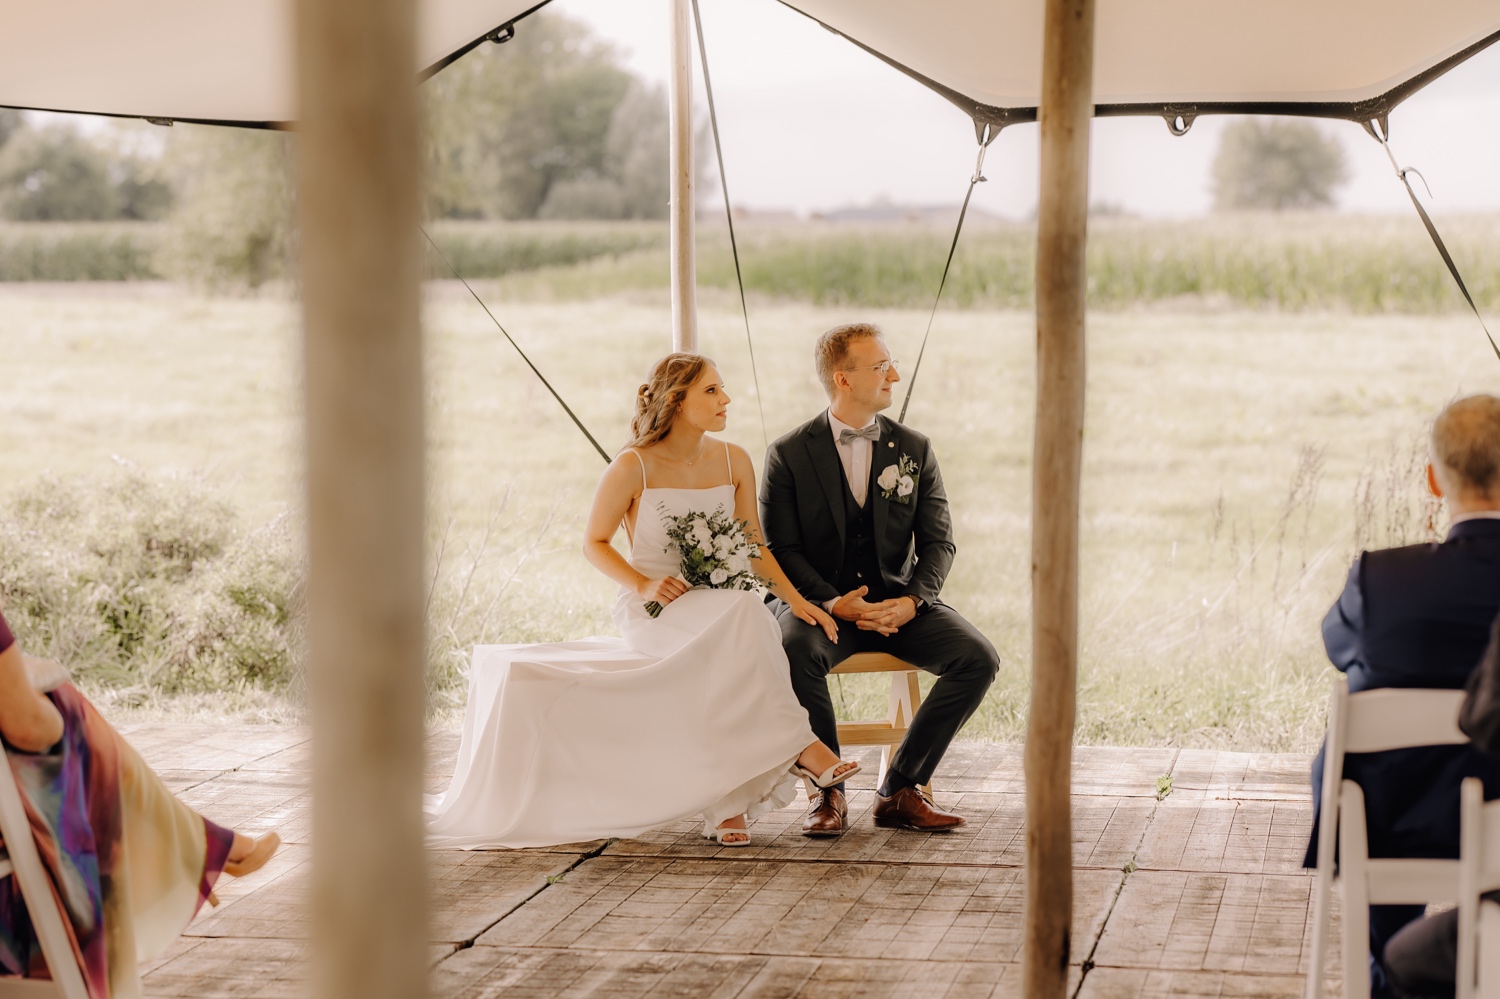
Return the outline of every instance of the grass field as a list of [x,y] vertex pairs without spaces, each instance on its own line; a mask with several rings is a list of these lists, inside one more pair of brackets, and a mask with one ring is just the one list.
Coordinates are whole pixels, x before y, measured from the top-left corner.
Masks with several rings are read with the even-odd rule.
[[[1079,742],[1306,751],[1320,735],[1327,669],[1316,628],[1357,548],[1419,538],[1426,531],[1418,481],[1424,423],[1454,393],[1500,388],[1500,369],[1471,317],[1239,311],[1184,305],[1093,314],[1084,478],[1082,663]],[[0,349],[8,376],[0,387],[0,461],[11,493],[49,475],[105,482],[126,466],[153,479],[187,479],[230,504],[243,536],[299,502],[299,392],[295,307],[283,298],[209,299],[157,283],[122,285],[13,285],[0,287]],[[432,538],[443,597],[434,601],[434,708],[441,716],[462,704],[462,650],[475,641],[533,641],[607,632],[611,586],[577,554],[582,520],[601,462],[460,287],[437,282],[428,291]],[[973,309],[939,315],[908,421],[933,437],[956,514],[959,555],[944,596],[991,636],[1005,661],[1000,678],[968,736],[1019,739],[1027,700],[1033,328],[1027,312]],[[492,282],[481,287],[504,322],[609,449],[622,442],[635,385],[669,340],[666,304],[650,290],[570,303],[517,301]],[[808,363],[812,336],[856,315],[884,324],[896,357],[914,359],[926,317],[924,310],[860,309],[751,302],[766,426],[773,437],[814,414],[823,403]],[[718,359],[735,396],[729,435],[759,456],[764,443],[738,308],[712,292],[703,300],[702,347]],[[96,687],[117,713],[295,716],[296,690],[164,698],[101,676]],[[850,714],[883,712],[879,683],[848,679],[839,693]]]
[[[1463,309],[1463,302],[1415,215],[1359,216],[1324,213],[1250,213],[1180,221],[1101,217],[1090,220],[1089,275],[1091,305],[1114,308],[1193,297],[1237,307],[1426,314]],[[952,235],[947,225],[880,224],[741,224],[739,236],[746,288],[757,298],[829,306],[930,308]],[[449,260],[466,277],[499,278],[508,299],[574,301],[624,293],[664,293],[668,282],[665,222],[476,222],[437,220],[428,229]],[[183,262],[171,223],[0,223],[0,282],[146,279],[173,275]],[[960,239],[944,298],[945,307],[961,309],[1026,309],[1033,299],[1034,225],[974,221]],[[1477,301],[1488,307],[1500,306],[1500,216],[1440,215],[1438,223]],[[700,287],[726,294],[736,287],[727,231],[717,216],[705,214],[698,238]],[[442,260],[428,253],[428,273],[437,279],[450,276]],[[223,245],[225,261],[259,258]],[[216,279],[232,285],[237,275],[225,272]]]

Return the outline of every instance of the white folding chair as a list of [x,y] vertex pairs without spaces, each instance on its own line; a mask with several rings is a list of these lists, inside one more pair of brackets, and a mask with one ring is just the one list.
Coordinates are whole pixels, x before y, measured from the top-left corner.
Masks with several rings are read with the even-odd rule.
[[41,860],[11,767],[0,749],[0,816],[0,831],[8,856],[0,862],[0,877],[15,877],[37,935],[52,980],[0,976],[0,999],[27,999],[60,996],[64,999],[88,999],[88,993],[65,926],[65,916],[51,887],[49,876]]
[[1472,777],[1464,780],[1461,791],[1461,836],[1459,870],[1459,928],[1456,975],[1456,999],[1500,998],[1500,906],[1480,899],[1483,893],[1500,890],[1500,801],[1485,804],[1483,784],[1480,779]]
[[[1464,690],[1380,689],[1349,694],[1345,676],[1335,678],[1330,705],[1321,796],[1321,814],[1314,886],[1312,952],[1305,992],[1307,999],[1318,999],[1322,994],[1327,941],[1329,898],[1334,887],[1339,889],[1342,913],[1343,995],[1348,999],[1369,999],[1369,906],[1456,901],[1459,892],[1458,861],[1420,858],[1369,858],[1364,797],[1358,783],[1341,779],[1345,755],[1426,746],[1461,744],[1469,741],[1456,724]],[[1334,877],[1335,841],[1338,846],[1339,875]]]

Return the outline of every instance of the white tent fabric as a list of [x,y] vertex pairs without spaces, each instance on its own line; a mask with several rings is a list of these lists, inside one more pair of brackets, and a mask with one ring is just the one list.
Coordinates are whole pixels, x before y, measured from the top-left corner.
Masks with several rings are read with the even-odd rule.
[[[1350,104],[1372,101],[1500,31],[1500,5],[1493,0],[1436,0],[1422,4],[1403,0],[1218,0],[1212,4],[1196,0],[1099,0],[1096,13],[1095,105]],[[979,104],[997,108],[1036,108],[1040,88],[1044,0],[998,3],[981,0],[923,0],[918,12],[905,0],[784,0],[793,7],[912,72]]]
[[[1374,118],[1450,60],[1500,35],[1500,5],[1493,0],[1215,0],[1100,0],[1097,14],[1096,101],[1102,113],[1164,113],[1167,106],[1214,110],[1272,110]],[[0,0],[0,105],[145,117],[249,123],[288,122],[295,118],[289,0]],[[1039,92],[1043,0],[782,0],[936,88],[977,117],[1002,122],[1028,118]],[[438,66],[488,33],[542,5],[547,0],[422,0],[419,44],[421,65]],[[618,0],[642,7],[642,17],[659,18],[663,0]]]
[[[294,121],[292,7],[290,0],[0,0],[0,106],[185,120],[272,123]],[[419,66],[433,66],[538,5],[538,0],[426,0],[420,5]]]

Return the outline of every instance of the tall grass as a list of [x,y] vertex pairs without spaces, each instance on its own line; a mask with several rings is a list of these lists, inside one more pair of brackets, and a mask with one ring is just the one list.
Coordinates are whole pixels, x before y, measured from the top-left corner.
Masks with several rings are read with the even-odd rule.
[[[657,222],[515,222],[497,223],[444,220],[431,222],[426,228],[454,268],[466,278],[494,278],[551,267],[568,267],[602,258],[611,259],[634,252],[666,252],[668,232],[664,224]],[[430,278],[447,279],[453,274],[431,253],[426,267]]]
[[[1106,218],[1091,220],[1088,254],[1090,305],[1111,308],[1193,297],[1220,304],[1292,311],[1334,309],[1365,313],[1432,313],[1465,307],[1440,259],[1415,218],[1245,214],[1178,222]],[[748,226],[739,234],[746,290],[766,297],[829,306],[930,308],[951,239],[951,230],[920,225],[859,226],[812,224]],[[971,226],[962,236],[944,294],[944,307],[960,309],[1029,308],[1033,300],[1035,232],[1030,225]],[[519,298],[577,300],[629,290],[664,290],[668,272],[664,246],[510,275],[502,291]],[[1476,299],[1489,308],[1500,304],[1500,218],[1475,216],[1442,220],[1446,239]],[[727,290],[734,287],[733,264],[724,230],[699,229],[699,285]]]
[[128,281],[161,277],[155,262],[165,234],[165,227],[157,223],[126,223],[0,223],[0,282],[95,280],[100,281]]
[[[1186,297],[1227,305],[1290,311],[1335,309],[1363,313],[1433,313],[1464,307],[1436,251],[1415,218],[1280,213],[1215,216],[1191,221],[1150,221],[1105,217],[1090,221],[1089,288],[1091,306],[1111,309]],[[913,224],[854,226],[811,223],[745,226],[740,235],[746,289],[766,298],[831,306],[926,308],[932,303],[952,232],[945,228]],[[465,278],[499,280],[506,298],[583,301],[625,291],[664,292],[668,284],[666,227],[656,222],[437,222],[428,227],[443,253]],[[183,235],[170,226],[152,223],[0,224],[0,281],[136,280],[182,273]],[[962,237],[944,295],[945,307],[957,309],[1027,308],[1033,300],[1034,229],[1027,224],[972,225]],[[1480,306],[1500,306],[1500,217],[1464,216],[1440,220],[1447,239]],[[725,230],[706,224],[699,234],[699,282],[704,288],[733,289],[734,273]],[[452,273],[429,252],[426,273],[441,280]]]

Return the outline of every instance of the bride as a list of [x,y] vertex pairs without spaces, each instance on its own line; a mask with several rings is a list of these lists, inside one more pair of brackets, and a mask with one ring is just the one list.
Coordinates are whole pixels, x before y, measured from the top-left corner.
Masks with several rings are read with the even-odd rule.
[[[682,818],[702,815],[705,835],[726,846],[749,846],[748,820],[793,800],[798,775],[826,787],[855,775],[859,764],[842,761],[815,736],[791,686],[779,625],[756,592],[690,588],[679,576],[680,560],[667,535],[667,518],[719,509],[748,523],[752,537],[760,536],[753,466],[745,450],[707,435],[725,429],[730,399],[712,361],[700,355],[676,352],[660,360],[638,393],[631,442],[612,462],[598,486],[586,528],[584,555],[593,566],[621,586],[612,616],[625,640],[596,639],[544,645],[476,647],[459,753],[452,782],[444,794],[427,799],[429,844],[449,848],[531,847],[635,835]],[[796,592],[768,549],[760,546],[754,569],[809,627],[820,627],[837,642],[833,619]],[[610,543],[622,522],[631,545],[628,561]],[[662,606],[658,617],[645,610],[651,601]]]

